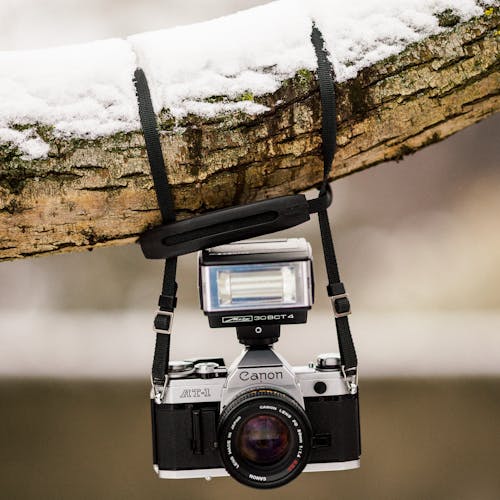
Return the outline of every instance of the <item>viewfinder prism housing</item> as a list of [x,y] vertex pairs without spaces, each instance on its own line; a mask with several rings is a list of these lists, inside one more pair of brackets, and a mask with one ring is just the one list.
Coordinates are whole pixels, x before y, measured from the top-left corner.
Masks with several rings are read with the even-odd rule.
[[256,324],[261,325],[294,324],[306,323],[307,313],[313,303],[313,288],[312,256],[310,244],[303,238],[246,241],[210,248],[199,253],[199,283],[201,304],[212,328],[249,326]]

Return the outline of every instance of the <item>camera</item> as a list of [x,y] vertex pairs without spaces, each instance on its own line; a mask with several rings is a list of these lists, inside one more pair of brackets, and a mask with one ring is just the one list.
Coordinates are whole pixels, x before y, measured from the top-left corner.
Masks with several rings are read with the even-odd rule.
[[199,255],[199,283],[201,304],[212,328],[235,327],[239,341],[245,346],[241,355],[228,367],[221,358],[207,358],[170,362],[164,390],[151,392],[154,467],[160,478],[168,479],[231,476],[243,484],[257,488],[271,488],[285,485],[303,472],[347,470],[359,467],[360,449],[359,413],[357,384],[350,384],[337,353],[320,354],[315,361],[305,366],[292,366],[272,348],[279,338],[282,324],[304,323],[313,302],[314,288],[311,248],[305,239],[296,239],[248,241],[225,245],[201,251]]

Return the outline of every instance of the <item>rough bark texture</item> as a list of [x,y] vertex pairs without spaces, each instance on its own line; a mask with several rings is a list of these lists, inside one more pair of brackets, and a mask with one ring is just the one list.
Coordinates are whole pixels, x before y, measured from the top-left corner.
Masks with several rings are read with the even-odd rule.
[[[499,12],[491,9],[482,16],[409,47],[402,53],[364,70],[354,80],[338,85],[339,148],[332,175],[334,179],[390,160],[397,160],[468,126],[499,110]],[[16,151],[0,146],[0,260],[134,242],[139,233],[161,222],[141,133],[124,134],[93,141],[55,139],[48,128],[37,128],[51,146],[49,159],[25,162]],[[268,113],[256,116],[238,115],[207,121],[192,116],[175,129],[166,115],[161,117],[161,137],[169,176],[174,186],[175,202],[181,217],[221,207],[304,190],[316,184],[321,178],[319,93],[314,75],[303,70],[273,95],[256,99],[272,108]]]

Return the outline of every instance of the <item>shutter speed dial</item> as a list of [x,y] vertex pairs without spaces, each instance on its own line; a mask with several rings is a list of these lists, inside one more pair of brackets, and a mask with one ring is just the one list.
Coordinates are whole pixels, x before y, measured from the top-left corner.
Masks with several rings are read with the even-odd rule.
[[202,378],[212,378],[216,377],[216,370],[219,366],[217,363],[213,362],[206,362],[202,363],[195,364],[195,368],[196,374]]

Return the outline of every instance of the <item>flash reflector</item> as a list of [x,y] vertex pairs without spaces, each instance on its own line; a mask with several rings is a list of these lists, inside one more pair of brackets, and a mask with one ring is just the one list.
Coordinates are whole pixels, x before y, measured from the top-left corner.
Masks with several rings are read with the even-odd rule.
[[296,271],[293,265],[283,265],[279,267],[272,265],[265,265],[260,269],[236,268],[220,268],[217,272],[218,300],[220,307],[229,307],[233,305],[239,305],[265,302],[281,304],[291,304],[296,303],[297,297]]
[[255,308],[296,307],[303,307],[309,305],[307,285],[308,271],[309,266],[308,262],[296,262],[292,263],[261,264],[247,265],[219,266],[205,267],[203,280],[207,280],[213,284],[208,289],[208,294],[204,303],[204,309],[209,312],[220,309],[227,310],[235,310]]
[[[310,247],[305,239],[248,241],[217,247],[200,252],[200,292],[203,309],[209,318],[211,326],[234,326],[256,322],[287,323],[303,323],[307,316],[307,310],[311,307],[313,298],[312,260]],[[257,310],[265,314],[247,314]],[[238,312],[238,315],[226,316],[231,312]]]

